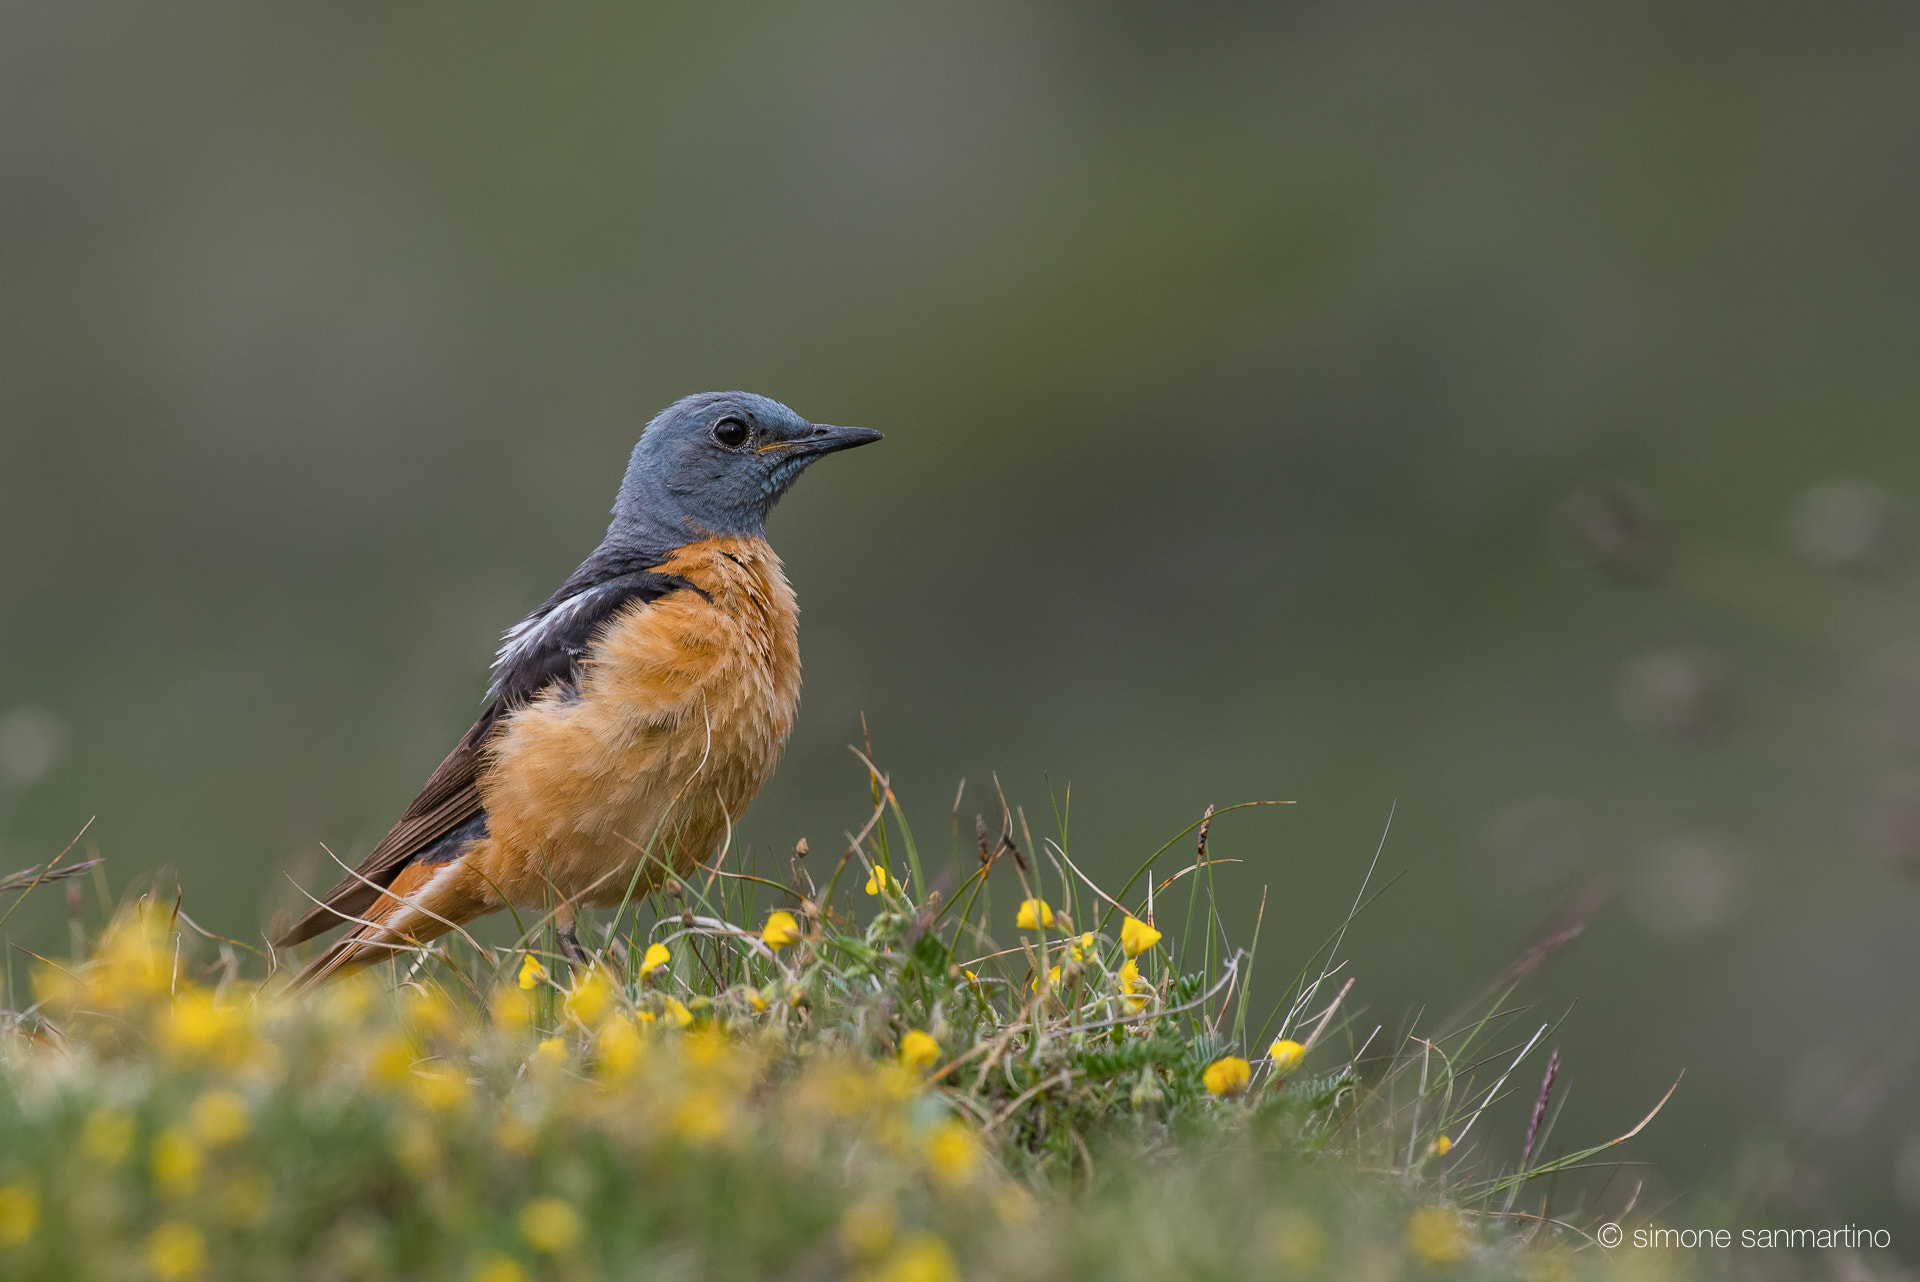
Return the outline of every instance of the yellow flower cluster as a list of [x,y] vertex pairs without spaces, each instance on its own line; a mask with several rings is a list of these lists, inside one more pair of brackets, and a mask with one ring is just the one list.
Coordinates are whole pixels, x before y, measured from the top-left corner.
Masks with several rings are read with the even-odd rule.
[[[366,972],[303,1000],[240,985],[205,987],[171,960],[178,945],[158,910],[117,921],[92,962],[39,973],[35,983],[85,1065],[147,1057],[153,1066],[144,1100],[108,1096],[75,1119],[62,1159],[84,1164],[85,1177],[0,1180],[0,1252],[37,1250],[56,1224],[70,1237],[83,1210],[49,1189],[146,1189],[151,1195],[89,1193],[89,1206],[151,1206],[149,1218],[131,1223],[136,1273],[171,1282],[244,1275],[241,1231],[293,1206],[275,1180],[290,1125],[311,1146],[318,1130],[384,1134],[385,1142],[355,1159],[391,1162],[394,1172],[364,1175],[428,1206],[463,1194],[475,1169],[514,1195],[483,1218],[502,1232],[477,1246],[464,1273],[493,1282],[516,1282],[592,1259],[594,1227],[574,1187],[528,1185],[535,1157],[607,1145],[636,1173],[694,1161],[770,1164],[819,1185],[843,1180],[849,1153],[876,1169],[874,1185],[893,1194],[920,1180],[934,1199],[979,1198],[982,1213],[1009,1197],[974,1128],[930,1100],[924,1079],[943,1054],[934,1032],[906,1029],[891,1062],[815,1053],[776,1075],[788,1044],[763,1024],[792,995],[778,983],[709,996],[668,990],[672,955],[665,944],[649,945],[630,979],[596,966],[570,968],[527,952],[500,983],[470,1002],[430,979],[390,990]],[[848,1267],[887,1279],[956,1277],[958,1266],[944,1239],[891,1209],[883,1231],[870,1226]],[[804,937],[792,913],[774,912],[759,935],[768,948],[787,949]],[[0,1073],[13,1053],[41,1054],[19,1039],[0,1047]],[[363,1249],[342,1238],[341,1260]],[[0,1253],[0,1276],[15,1259]]]
[[[1152,922],[1120,912],[1118,935],[1076,930],[1071,911],[1031,897],[1018,904],[1019,930],[1059,933],[974,959],[907,913],[908,892],[882,864],[869,865],[867,894],[888,897],[854,930],[830,903],[768,913],[758,931],[665,916],[664,938],[589,966],[526,950],[481,958],[463,951],[361,973],[297,1000],[208,960],[165,908],[149,902],[113,922],[88,961],[40,967],[32,980],[41,1008],[0,1031],[0,1091],[31,1085],[60,1106],[1,1113],[0,1277],[125,1275],[171,1282],[289,1274],[276,1245],[294,1241],[343,1277],[455,1276],[487,1282],[642,1275],[665,1260],[697,1257],[701,1233],[764,1242],[776,1235],[723,1219],[803,1203],[816,1240],[744,1271],[779,1274],[798,1268],[871,1282],[958,1282],[964,1257],[970,1275],[1064,1276],[1081,1244],[1053,1245],[1073,1233],[1009,1176],[993,1145],[1025,1145],[1086,1082],[1141,1111],[1188,1108],[1184,1059],[1146,1058],[1188,1037],[1173,970]],[[1313,1274],[1342,1252],[1318,1218],[1269,1200],[1246,1215],[1254,1267]],[[1232,1098],[1300,1071],[1309,1047],[1282,1036],[1257,1061],[1218,1052],[1200,1074],[1214,1118],[1229,1126],[1253,1111]],[[1447,1269],[1473,1254],[1475,1240],[1451,1209],[1383,1213],[1394,1260]],[[1020,991],[1010,954],[1031,959],[1044,1001]],[[1112,1090],[1093,1055],[1130,1065]],[[451,1253],[424,1263],[406,1254],[426,1240]],[[1074,1034],[1008,1043],[1026,1025]]]
[[[1137,958],[1155,946],[1162,937],[1159,930],[1128,914],[1123,920],[1120,936],[1121,947],[1126,959],[1117,971],[1108,971],[1127,1012],[1139,1013],[1147,1007],[1152,986],[1141,974]],[[1051,989],[1076,986],[1088,968],[1099,965],[1100,935],[1091,931],[1065,937],[1066,970],[1060,965],[1049,965],[1044,983]],[[1016,917],[1016,926],[1023,930],[1050,928],[1065,922],[1045,901],[1031,897],[1020,904]],[[1043,982],[1037,972],[1029,983],[1030,990],[1039,993]],[[973,970],[964,970],[965,978],[978,988],[978,976]]]

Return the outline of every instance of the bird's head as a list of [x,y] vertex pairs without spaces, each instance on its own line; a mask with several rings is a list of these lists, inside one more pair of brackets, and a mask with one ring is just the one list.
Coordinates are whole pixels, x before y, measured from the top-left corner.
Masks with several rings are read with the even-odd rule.
[[712,535],[760,536],[771,508],[804,469],[823,455],[883,439],[877,430],[811,424],[782,404],[762,396],[736,391],[697,394],[676,402],[649,422],[636,446],[616,500],[610,538],[667,548]]

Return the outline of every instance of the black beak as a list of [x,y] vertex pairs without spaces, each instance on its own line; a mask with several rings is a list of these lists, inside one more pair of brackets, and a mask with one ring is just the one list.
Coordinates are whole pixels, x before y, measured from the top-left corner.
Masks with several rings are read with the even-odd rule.
[[809,455],[820,455],[865,445],[884,439],[883,434],[875,430],[857,427],[819,425],[811,425],[809,433],[792,443],[801,451]]

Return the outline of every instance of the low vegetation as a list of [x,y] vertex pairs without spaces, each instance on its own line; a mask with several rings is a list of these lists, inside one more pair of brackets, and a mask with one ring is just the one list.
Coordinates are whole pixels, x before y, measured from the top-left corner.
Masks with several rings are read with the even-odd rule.
[[[1500,992],[1464,1027],[1383,1047],[1338,964],[1340,931],[1286,983],[1270,1016],[1249,1008],[1254,950],[1225,943],[1213,900],[1236,868],[1210,854],[1208,822],[1177,836],[1110,894],[1079,873],[1061,841],[1035,844],[1016,809],[932,877],[878,771],[871,819],[840,856],[720,861],[590,929],[590,962],[572,965],[555,950],[550,921],[520,921],[517,945],[493,948],[459,934],[301,999],[285,995],[285,959],[201,932],[176,898],[147,893],[75,933],[71,958],[35,958],[0,1023],[0,1277],[330,1279],[848,1278],[924,1282],[964,1278],[1611,1277],[1579,1206],[1549,1207],[1532,1181],[1590,1163],[1599,1148],[1543,1163],[1551,1070],[1521,1158],[1480,1150],[1487,1104],[1541,1081],[1540,1042]],[[65,871],[58,865],[20,877],[14,904]]]

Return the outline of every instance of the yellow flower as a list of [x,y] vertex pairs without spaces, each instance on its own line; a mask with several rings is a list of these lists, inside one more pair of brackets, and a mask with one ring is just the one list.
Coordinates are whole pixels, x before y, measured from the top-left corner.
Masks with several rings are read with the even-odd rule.
[[1096,935],[1092,932],[1085,932],[1069,944],[1069,954],[1070,960],[1078,962],[1085,962],[1094,955]]
[[532,1200],[523,1207],[518,1218],[519,1229],[524,1239],[537,1250],[549,1253],[565,1252],[577,1245],[584,1232],[584,1225],[578,1213],[567,1203],[557,1198],[545,1197]]
[[906,1033],[901,1042],[899,1050],[899,1063],[911,1068],[924,1069],[932,1066],[940,1058],[941,1048],[936,1039],[926,1032],[915,1029]]
[[578,977],[565,999],[564,1006],[567,1013],[585,1026],[592,1027],[605,1012],[611,1001],[611,986],[597,968],[590,968]]
[[392,1087],[406,1082],[411,1075],[412,1066],[418,1057],[412,1044],[406,1037],[395,1034],[385,1038],[375,1047],[369,1063],[370,1074],[374,1080]]
[[1281,1038],[1276,1040],[1269,1046],[1269,1055],[1274,1073],[1278,1076],[1284,1076],[1297,1067],[1304,1057],[1306,1048],[1292,1039]]
[[650,976],[670,964],[671,956],[668,946],[661,943],[654,943],[649,945],[644,955],[640,970],[642,977]]
[[151,1157],[151,1170],[154,1183],[163,1196],[182,1197],[192,1193],[197,1185],[204,1159],[202,1147],[190,1133],[178,1126],[161,1132],[154,1141]]
[[567,1048],[564,1040],[559,1037],[551,1037],[541,1041],[534,1050],[533,1063],[541,1069],[552,1070],[565,1064],[567,1057]]
[[1427,1157],[1443,1157],[1453,1148],[1453,1143],[1448,1135],[1442,1134],[1432,1141],[1427,1150]]
[[548,979],[548,973],[545,968],[532,953],[526,953],[519,974],[519,988],[524,989],[533,989],[538,983]]
[[865,887],[865,893],[870,896],[879,895],[887,889],[889,884],[889,875],[885,866],[876,864],[872,868]]
[[362,972],[333,982],[318,996],[320,1008],[327,1022],[337,1027],[356,1025],[374,1005],[375,994],[369,972]]
[[90,1115],[83,1126],[81,1136],[81,1148],[87,1156],[107,1167],[117,1166],[130,1152],[136,1136],[136,1122],[132,1115],[122,1110],[102,1109]]
[[408,1027],[452,1038],[460,1032],[459,1018],[448,993],[438,986],[424,988],[412,987],[406,990],[403,1011],[403,1021]]
[[744,994],[752,1010],[757,1013],[766,1011],[771,1005],[770,1001],[764,993],[757,989],[747,989]]
[[916,1097],[926,1086],[920,1074],[914,1073],[897,1064],[882,1063],[876,1066],[870,1079],[879,1098],[903,1101]]
[[623,1015],[615,1012],[601,1027],[598,1037],[598,1061],[603,1074],[615,1080],[621,1080],[628,1076],[638,1064],[644,1053],[644,1043],[635,1024]]
[[157,1226],[148,1237],[146,1254],[149,1270],[162,1282],[180,1282],[200,1276],[205,1270],[207,1263],[207,1245],[204,1235],[193,1225],[178,1221],[168,1221]]
[[685,1092],[674,1107],[672,1114],[672,1127],[677,1134],[694,1144],[705,1144],[721,1138],[728,1131],[729,1111],[725,1098],[712,1088],[700,1088]]
[[960,1274],[951,1251],[942,1239],[930,1233],[920,1233],[905,1239],[878,1267],[871,1276],[878,1282],[958,1282]]
[[122,915],[109,929],[95,953],[96,961],[83,978],[85,1000],[99,1007],[116,1007],[165,993],[171,985],[172,968],[170,950],[167,946],[168,926],[161,912],[147,911]]
[[432,1111],[452,1111],[462,1106],[467,1098],[469,1085],[464,1076],[453,1072],[427,1072],[414,1074],[410,1083],[414,1099],[422,1106]]
[[1440,1207],[1426,1207],[1418,1210],[1410,1217],[1406,1231],[1407,1242],[1414,1254],[1429,1264],[1445,1266],[1457,1263],[1467,1255],[1469,1246],[1468,1238],[1455,1213]]
[[[1061,968],[1057,965],[1049,968],[1048,977],[1048,983],[1053,987],[1059,987],[1061,976]],[[1038,992],[1041,985],[1037,978],[1030,984],[1033,991]]]
[[1037,899],[1026,899],[1020,904],[1016,919],[1016,928],[1024,930],[1033,930],[1052,927],[1054,923],[1054,913],[1045,901]]
[[245,1061],[252,1047],[252,1036],[244,1010],[218,1004],[210,991],[196,988],[184,991],[159,1018],[158,1036],[166,1049],[181,1059],[192,1062],[215,1062],[233,1067]]
[[189,1114],[190,1125],[197,1136],[208,1144],[216,1147],[234,1142],[243,1137],[249,1129],[249,1116],[245,1103],[239,1095],[229,1090],[215,1089],[205,1092],[196,1100]]
[[62,967],[49,965],[34,968],[30,982],[36,1002],[58,1009],[71,1009],[86,1004],[87,984],[72,972]]
[[513,1257],[493,1252],[482,1260],[472,1275],[472,1282],[527,1282],[528,1273]]
[[33,1237],[37,1227],[40,1213],[40,1200],[37,1191],[32,1185],[20,1182],[0,1186],[0,1246],[22,1245]]
[[770,914],[761,933],[762,940],[771,948],[777,949],[795,943],[802,937],[796,921],[792,914],[785,911],[776,911]]
[[936,1125],[925,1143],[924,1151],[929,1170],[939,1184],[951,1187],[966,1183],[972,1177],[979,1163],[979,1149],[973,1133],[960,1120],[949,1118]]
[[1247,1060],[1236,1056],[1226,1056],[1212,1063],[1203,1074],[1203,1083],[1208,1091],[1216,1095],[1236,1094],[1245,1089],[1250,1079],[1251,1069]]
[[489,997],[488,1004],[495,1028],[505,1035],[517,1037],[525,1033],[533,1018],[533,1000],[526,992],[518,988],[502,985],[494,988]]
[[732,1044],[725,1034],[712,1024],[708,1024],[701,1030],[687,1036],[682,1042],[680,1048],[682,1057],[688,1064],[704,1069],[718,1064],[732,1049]]
[[675,1028],[684,1029],[692,1023],[692,1016],[685,1004],[675,997],[669,996],[665,999],[665,1008],[664,1017],[667,1024]]
[[1149,924],[1130,915],[1125,917],[1121,931],[1121,941],[1124,951],[1131,958],[1155,946],[1162,937],[1161,933]]
[[1140,975],[1136,962],[1130,959],[1122,967],[1119,973],[1120,989],[1127,1002],[1137,1011],[1144,1009],[1148,1000],[1146,994],[1149,987]]

